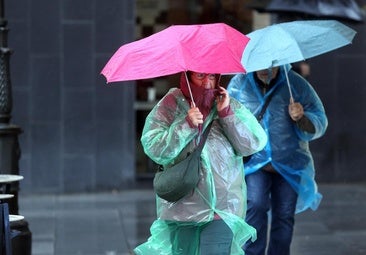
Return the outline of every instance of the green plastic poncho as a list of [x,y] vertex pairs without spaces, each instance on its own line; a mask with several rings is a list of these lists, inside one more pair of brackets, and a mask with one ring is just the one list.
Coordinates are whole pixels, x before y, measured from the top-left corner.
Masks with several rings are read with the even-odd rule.
[[[157,254],[162,255],[181,254],[177,251],[172,252],[172,243],[168,223],[175,222],[178,226],[201,225],[214,220],[214,214],[219,215],[231,229],[234,236],[231,248],[231,254],[238,255],[244,253],[241,247],[249,239],[256,240],[256,231],[244,221],[246,210],[246,186],[244,176],[242,156],[251,154],[262,149],[267,141],[267,136],[262,128],[250,111],[233,98],[230,102],[231,114],[223,118],[219,117],[215,104],[207,117],[203,126],[203,131],[209,123],[214,121],[201,155],[201,170],[199,183],[193,192],[175,203],[170,203],[156,196],[157,212],[157,218],[150,227],[151,237],[144,243],[135,248],[134,252],[139,255],[152,255]],[[183,95],[180,89],[173,88],[158,103],[147,116],[141,139],[145,153],[154,161],[159,164],[168,165],[178,162],[190,151],[195,147],[195,141],[199,132],[198,128],[191,128],[186,119],[189,108],[189,103]],[[199,254],[198,250],[199,244],[199,233],[184,245],[195,247],[191,255]]]
[[244,75],[240,74],[233,77],[228,86],[229,95],[235,98],[243,104],[255,114],[259,112],[267,97],[275,91],[270,103],[261,122],[268,135],[268,142],[263,150],[253,155],[250,160],[245,165],[245,173],[250,174],[260,169],[267,164],[271,163],[275,170],[283,176],[291,185],[298,194],[298,198],[296,208],[296,214],[309,208],[316,210],[321,200],[322,196],[318,191],[315,179],[315,172],[313,160],[309,147],[309,141],[319,138],[325,133],[328,123],[324,108],[320,99],[310,84],[302,77],[290,69],[288,64],[286,68],[293,96],[295,102],[301,103],[304,109],[304,114],[313,124],[315,129],[315,133],[309,133],[300,129],[296,123],[292,121],[288,113],[288,107],[290,100],[289,90],[286,79],[284,66],[281,66],[274,86],[264,95],[262,93],[254,78],[255,72]]

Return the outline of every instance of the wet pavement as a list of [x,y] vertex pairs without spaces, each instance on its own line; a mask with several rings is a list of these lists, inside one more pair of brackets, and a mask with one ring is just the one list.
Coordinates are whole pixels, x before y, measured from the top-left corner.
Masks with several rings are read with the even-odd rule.
[[[20,214],[24,215],[29,224],[32,235],[32,255],[120,255],[133,254],[132,251],[135,246],[145,241],[149,234],[149,227],[155,217],[155,205],[154,194],[151,188],[145,186],[118,192],[90,194],[52,195],[28,195],[20,194],[19,200]],[[294,235],[291,255],[357,255],[366,254],[366,184],[323,184],[318,187],[324,197],[319,209],[314,212],[310,210],[297,215]]]

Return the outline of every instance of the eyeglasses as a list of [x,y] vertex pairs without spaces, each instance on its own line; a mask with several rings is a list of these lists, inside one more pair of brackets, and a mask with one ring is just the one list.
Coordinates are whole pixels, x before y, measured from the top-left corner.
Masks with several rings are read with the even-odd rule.
[[201,80],[205,79],[206,77],[210,80],[214,80],[216,79],[216,75],[214,74],[198,73],[194,73],[192,74],[196,79]]

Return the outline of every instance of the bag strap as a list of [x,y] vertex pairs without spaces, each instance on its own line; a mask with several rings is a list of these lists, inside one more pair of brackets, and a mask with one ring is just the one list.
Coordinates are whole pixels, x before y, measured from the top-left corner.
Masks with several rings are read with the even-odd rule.
[[198,150],[202,151],[203,148],[205,143],[208,136],[208,134],[210,130],[212,125],[212,120],[211,122],[206,128],[204,132],[201,137],[199,144],[197,147],[197,151]]
[[260,112],[256,117],[258,121],[261,121],[268,106],[274,94],[276,89],[279,86],[277,86],[267,98],[264,105],[263,106]]
[[[212,120],[211,122],[206,128],[204,132],[201,137],[200,142],[198,145],[195,150],[199,152],[200,154],[203,148],[205,143],[208,136],[208,134],[212,125]],[[159,172],[164,170],[164,169],[163,165],[158,164],[158,168],[157,171]]]

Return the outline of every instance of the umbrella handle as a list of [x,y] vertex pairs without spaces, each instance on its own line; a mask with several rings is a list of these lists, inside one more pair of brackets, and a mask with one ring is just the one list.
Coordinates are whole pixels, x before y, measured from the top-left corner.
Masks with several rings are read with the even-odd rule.
[[290,84],[288,76],[287,69],[286,65],[284,65],[285,74],[286,78],[289,91],[290,95],[290,103],[294,103],[294,101],[292,93]]
[[193,102],[193,107],[196,107],[196,105],[194,101],[190,85],[187,74],[187,72],[184,72],[188,88],[191,98],[192,104]]

